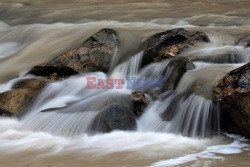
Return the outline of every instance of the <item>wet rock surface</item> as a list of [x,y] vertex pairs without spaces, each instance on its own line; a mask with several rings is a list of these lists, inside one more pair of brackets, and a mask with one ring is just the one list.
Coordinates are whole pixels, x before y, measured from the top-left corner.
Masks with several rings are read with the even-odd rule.
[[136,91],[131,93],[130,98],[126,99],[129,101],[125,101],[121,99],[120,98],[120,102],[116,100],[114,100],[108,104],[98,113],[92,124],[90,128],[92,132],[109,132],[113,130],[134,130],[136,127],[136,118],[143,113],[143,112],[149,103],[151,99],[147,98],[145,94],[139,91]]
[[250,139],[250,78],[250,72],[249,74],[250,67],[250,63],[245,65],[232,71],[221,80],[215,89],[215,91],[217,94],[217,100],[219,101],[221,112],[221,124],[223,129],[231,133],[240,134]]
[[13,90],[8,91],[0,94],[0,115],[9,116],[13,115],[20,111],[23,108],[29,104],[38,94],[46,85],[49,82],[43,79],[28,79],[26,80],[20,81],[13,86]]
[[[119,40],[116,31],[109,29],[103,29],[90,37],[79,49],[67,52],[49,61],[36,66],[29,72],[39,76],[44,76],[48,79],[33,79],[23,80],[15,84],[12,90],[0,94],[0,115],[10,116],[17,113],[30,103],[47,84],[49,82],[53,82],[64,79],[66,77],[80,73],[97,71],[108,72],[110,63],[113,55],[114,55],[119,44]],[[159,88],[160,93],[175,90],[184,74],[189,70],[193,70],[195,66],[190,58],[180,57],[175,57],[186,49],[197,45],[203,42],[209,42],[209,38],[205,33],[197,31],[188,31],[182,28],[178,28],[153,35],[151,38],[146,41],[146,47],[142,59],[142,67],[154,62],[158,62],[167,59],[171,59],[162,73],[163,83],[163,89]],[[241,134],[250,139],[250,63],[232,71],[219,82],[215,89],[216,95],[216,102],[220,103],[221,115],[221,120],[222,128],[229,132],[234,133]],[[144,111],[151,101],[143,92],[136,91],[128,95],[128,102],[120,100],[115,96],[116,100],[112,99],[102,101],[105,106],[100,109],[94,104],[91,109],[85,111],[99,111],[90,127],[95,132],[109,132],[113,130],[134,130],[136,127],[136,120]],[[186,95],[175,96],[173,101],[162,115],[164,121],[169,121],[173,119],[178,109],[176,104],[181,104],[190,96],[190,92],[198,92],[195,90],[203,85],[198,83],[194,88],[190,88]]]
[[202,42],[208,42],[210,41],[208,36],[204,33],[199,31],[188,31],[182,28],[178,28],[156,34],[151,37],[145,42],[146,48],[143,55],[142,62],[142,67],[143,67],[153,62],[158,62],[163,60],[166,59],[172,58],[176,56],[183,51],[189,47],[194,46]]
[[[182,58],[177,58],[170,61],[166,68],[164,70],[162,74],[163,80],[163,85],[162,92],[168,91],[171,90],[175,90],[178,85],[179,82],[183,75],[189,70],[193,70],[195,67],[195,66],[188,58],[180,57]],[[167,73],[167,71],[170,71],[170,73]]]
[[134,107],[134,112],[136,116],[138,116],[142,114],[145,109],[149,104],[150,103],[150,99],[145,96],[145,94],[139,91],[134,91],[136,92],[132,92],[131,95],[133,101]]
[[122,104],[120,104],[115,103],[108,106],[101,111],[96,117],[92,124],[91,129],[94,131],[105,132],[109,132],[113,130],[132,130],[136,128],[136,118],[134,113],[133,112],[132,108]]
[[65,53],[56,57],[50,61],[38,65],[31,69],[30,73],[35,75],[42,76],[49,76],[56,73],[59,77],[65,77],[77,74],[78,73],[91,72],[100,71],[107,72],[109,69],[109,65],[111,61],[113,55],[114,55],[119,44],[118,35],[115,30],[109,29],[103,29],[98,32],[87,39],[79,49],[73,50]]

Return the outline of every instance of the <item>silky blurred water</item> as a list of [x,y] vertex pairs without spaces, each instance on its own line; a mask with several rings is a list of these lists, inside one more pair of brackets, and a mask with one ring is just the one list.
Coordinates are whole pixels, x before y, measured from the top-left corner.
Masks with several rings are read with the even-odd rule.
[[[141,55],[139,47],[143,41],[153,34],[173,28],[183,27],[189,30],[201,30],[209,35],[211,42],[186,51],[180,56],[187,56],[198,57],[200,61],[195,63],[196,69],[185,74],[178,87],[179,93],[188,89],[198,79],[204,81],[200,95],[207,97],[192,97],[191,103],[195,102],[198,109],[192,112],[200,114],[211,104],[210,96],[211,88],[226,72],[250,61],[250,48],[246,47],[250,37],[250,0],[244,0],[157,0],[153,1],[141,0],[54,0],[0,0],[0,82],[0,92],[10,90],[13,83],[23,78],[31,78],[35,76],[22,76],[25,72],[35,65],[50,59],[64,52],[78,47],[90,36],[102,28],[113,28],[119,33],[120,43],[118,52],[111,62],[112,71],[109,75],[123,78],[127,75],[142,77],[159,75],[167,62],[152,64],[146,67],[142,71],[138,71]],[[223,134],[209,138],[187,137],[175,133],[178,129],[178,124],[166,125],[162,123],[157,112],[161,110],[160,106],[167,105],[167,101],[160,105],[158,100],[154,102],[137,122],[138,130],[131,132],[117,131],[106,134],[89,135],[85,133],[72,137],[59,136],[55,131],[57,123],[50,120],[60,117],[57,121],[62,122],[68,116],[52,114],[46,116],[36,115],[42,109],[66,107],[67,102],[75,102],[84,97],[89,97],[99,93],[104,93],[105,98],[107,92],[89,92],[84,89],[83,76],[76,76],[62,82],[51,84],[39,99],[30,110],[31,114],[23,122],[12,118],[0,118],[0,166],[35,167],[94,166],[98,167],[121,166],[152,166],[157,167],[164,166],[249,166],[250,148],[249,141],[240,136]],[[85,125],[94,118],[95,112],[85,115],[72,115],[70,120],[86,120],[82,124],[81,131],[85,130]],[[45,117],[51,117],[48,123],[52,126],[43,129],[38,126]],[[50,90],[56,92],[55,98],[50,101],[48,93],[54,93]],[[112,92],[107,96],[111,97],[114,93],[129,94],[130,90],[123,92]],[[107,78],[106,74],[100,73],[94,73],[97,77]],[[191,102],[187,101],[183,104],[178,104],[184,108]],[[202,103],[206,104],[205,108],[199,107]],[[58,93],[63,87],[65,92]],[[183,117],[180,113],[176,120]],[[87,100],[88,104],[94,102]],[[39,128],[34,127],[26,128],[35,125]],[[80,106],[84,106],[84,100]],[[69,121],[64,125],[70,125]]]

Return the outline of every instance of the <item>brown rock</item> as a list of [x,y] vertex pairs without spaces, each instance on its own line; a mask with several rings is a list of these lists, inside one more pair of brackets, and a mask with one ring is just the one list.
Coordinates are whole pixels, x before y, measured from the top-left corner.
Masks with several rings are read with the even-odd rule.
[[115,30],[108,29],[103,29],[98,32],[87,39],[79,49],[73,50],[65,53],[56,57],[52,60],[48,62],[43,63],[34,67],[29,73],[34,74],[40,76],[49,76],[57,74],[57,78],[71,76],[69,75],[74,75],[78,73],[89,72],[100,71],[107,72],[109,69],[109,65],[111,61],[112,57],[116,50],[119,44],[118,36]]
[[145,94],[139,91],[134,91],[136,92],[132,92],[131,95],[134,105],[134,111],[135,115],[139,116],[140,115],[141,115],[144,110],[148,105],[150,102],[151,101],[147,98],[146,98]]
[[35,98],[38,93],[46,86],[47,82],[47,81],[40,79],[27,79],[29,80],[24,80],[19,82],[14,85],[13,90],[8,91],[0,94],[0,115],[10,116],[16,113],[29,104],[30,101]]
[[188,31],[182,28],[176,28],[178,29],[174,29],[159,33],[154,35],[145,42],[146,48],[143,55],[142,62],[142,67],[146,66],[146,65],[151,63],[160,61],[174,57],[186,49],[186,48],[197,45],[202,42],[208,42],[210,41],[208,37],[205,33],[198,31]]
[[27,80],[22,80],[14,84],[13,89],[24,88],[35,90],[40,90],[40,89],[45,87],[48,82],[48,80],[42,79],[25,79]]
[[250,63],[249,63],[237,69],[232,71],[221,80],[215,89],[217,99],[215,100],[219,101],[221,112],[221,125],[223,129],[231,133],[240,134],[250,139],[250,86],[249,71],[250,67]]

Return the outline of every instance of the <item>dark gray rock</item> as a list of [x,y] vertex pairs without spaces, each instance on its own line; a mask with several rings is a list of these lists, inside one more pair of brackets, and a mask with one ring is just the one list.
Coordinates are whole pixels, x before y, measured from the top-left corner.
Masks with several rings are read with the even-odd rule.
[[164,70],[162,74],[163,79],[164,77],[162,92],[168,91],[171,90],[175,90],[178,85],[179,82],[183,75],[189,70],[191,70],[195,68],[195,66],[188,58],[180,57],[182,58],[178,58],[171,60],[167,66]]
[[234,85],[236,87],[244,88],[249,89],[250,89],[250,63],[247,63],[247,64],[239,68],[234,70],[229,73],[230,76],[234,76],[236,79]]
[[93,122],[92,127],[91,125],[91,130],[96,132],[109,132],[113,130],[132,130],[136,128],[136,118],[132,108],[121,104],[117,104],[115,103],[110,105],[105,108],[98,114]]

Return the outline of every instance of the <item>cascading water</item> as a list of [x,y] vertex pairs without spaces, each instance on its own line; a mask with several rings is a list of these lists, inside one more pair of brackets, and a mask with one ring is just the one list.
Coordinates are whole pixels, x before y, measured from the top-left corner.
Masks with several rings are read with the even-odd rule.
[[[72,136],[94,131],[90,128],[98,114],[106,106],[114,102],[130,105],[131,101],[126,99],[129,94],[133,89],[127,90],[125,81],[124,85],[124,89],[107,90],[103,89],[87,89],[87,82],[86,77],[94,77],[105,80],[109,78],[103,73],[89,73],[83,75],[72,77],[64,81],[53,83],[46,87],[31,106],[20,117],[23,123],[23,127],[28,129],[45,131],[53,134],[60,135]],[[217,105],[209,98],[212,94],[212,86],[230,69],[234,68],[229,65],[218,66],[218,73],[209,73],[209,69],[215,69],[216,65],[207,64],[207,67],[199,67],[186,73],[183,77],[175,91],[170,91],[162,94],[159,100],[151,103],[153,103],[142,117],[138,119],[138,128],[146,130],[148,125],[154,127],[156,122],[161,125],[154,129],[150,128],[151,131],[158,131],[178,134],[180,133],[186,136],[198,137],[210,137],[215,134],[219,134],[219,113]],[[159,76],[164,73],[165,80],[170,74],[173,69],[168,68],[168,61],[151,64],[139,70],[141,61],[142,53],[138,53],[125,62],[114,68],[109,77],[110,78],[119,78],[126,79],[126,77],[134,77],[137,79],[153,78],[155,76]],[[156,117],[157,121],[153,119],[147,120],[147,111]],[[195,88],[195,93],[189,93]],[[143,127],[145,120],[147,125]],[[163,107],[158,108],[159,104]],[[202,77],[207,73],[205,78]]]
[[[111,28],[118,32],[120,45],[115,50],[107,73],[99,72],[82,73],[57,82],[49,83],[35,98],[31,103],[13,118],[0,117],[0,167],[12,166],[25,167],[31,167],[72,166],[76,167],[89,166],[129,166],[133,167],[144,166],[160,167],[177,166],[249,166],[250,145],[248,140],[240,136],[227,134],[220,130],[220,114],[217,103],[213,101],[214,97],[213,89],[220,79],[230,71],[241,66],[250,61],[249,33],[250,27],[248,0],[216,0],[195,2],[190,0],[173,1],[169,0],[157,0],[153,3],[145,0],[135,1],[131,0],[103,1],[76,0],[72,1],[58,0],[53,1],[45,0],[32,1],[28,0],[1,0],[0,5],[0,82],[0,93],[12,90],[15,84],[25,79],[42,78],[26,73],[30,68],[65,52],[79,47],[87,39],[93,34],[104,28]],[[192,47],[182,52],[177,56],[191,60],[195,68],[185,72],[173,90],[163,90],[159,79],[168,80],[175,69],[171,67],[171,59],[151,63],[141,68],[145,40],[156,33],[179,27],[194,31],[198,30],[208,34],[211,42]],[[105,82],[109,79],[123,79],[122,89],[87,89],[87,77],[94,77]],[[134,103],[131,98],[131,93],[138,90],[144,93],[150,102],[141,115],[134,116]],[[133,113],[130,120],[123,120],[130,127],[118,128],[116,122],[122,121],[129,112]],[[118,119],[111,120],[106,113],[108,107],[114,111],[120,110],[120,116],[115,111],[113,116]],[[153,80],[159,81],[157,87],[152,87],[149,83]],[[105,123],[104,119],[109,119],[110,124]]]
[[[126,99],[129,94],[133,91],[133,87],[128,90],[126,86],[128,77],[133,77],[137,80],[155,79],[153,77],[164,77],[165,81],[170,76],[172,69],[168,67],[169,62],[168,60],[158,63],[154,63],[140,69],[140,65],[143,53],[143,51],[131,57],[130,59],[118,65],[111,71],[109,76],[103,73],[90,73],[69,78],[68,80],[50,84],[41,92],[32,105],[25,109],[19,116],[25,129],[37,130],[47,132],[58,135],[71,136],[78,135],[84,133],[93,133],[92,125],[98,114],[104,107],[112,102],[123,103],[129,106],[132,102]],[[196,68],[185,73],[175,91],[168,91],[164,93],[149,106],[144,114],[137,120],[138,130],[143,130],[156,131],[179,134],[186,136],[197,137],[210,137],[219,133],[219,113],[218,106],[211,99],[213,87],[219,79],[229,71],[241,65],[224,65],[212,64],[200,62],[195,63]],[[109,78],[115,78],[124,79],[124,89],[107,90],[103,89],[87,89],[87,81],[86,77],[95,77],[105,81]],[[205,48],[195,52],[195,55],[187,52],[185,56],[194,56],[203,58],[207,60],[207,55],[211,55],[210,48]],[[248,59],[247,50],[240,46],[242,54],[238,54],[244,60]],[[112,58],[117,59],[117,51]],[[216,60],[221,59],[221,56],[210,60]],[[141,89],[148,93],[148,89]],[[150,120],[147,116],[153,116]],[[214,72],[216,68],[218,72]]]

